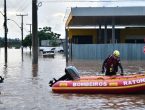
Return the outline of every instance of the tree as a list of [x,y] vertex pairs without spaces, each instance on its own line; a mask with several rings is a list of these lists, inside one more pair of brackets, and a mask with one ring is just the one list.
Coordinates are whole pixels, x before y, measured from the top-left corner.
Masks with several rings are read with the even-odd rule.
[[[60,38],[59,37],[62,35],[52,32],[52,31],[51,27],[46,27],[48,26],[41,28],[40,27],[38,33],[39,41],[39,45],[42,45],[40,44],[42,40],[50,40],[52,43],[51,42],[52,46],[57,46],[57,44],[56,40]],[[32,46],[32,37],[29,33],[29,35],[27,35],[23,41],[23,46],[25,47],[29,46],[29,48],[31,44]]]
[[[20,39],[16,38],[14,39],[9,39],[7,40],[8,44],[8,47],[20,47],[21,46],[21,42]],[[4,44],[5,40],[5,39],[0,37],[0,47],[4,47],[5,43]]]
[[23,46],[25,47],[29,47],[31,52],[32,40],[32,34],[31,36],[30,34],[26,36],[22,43]]

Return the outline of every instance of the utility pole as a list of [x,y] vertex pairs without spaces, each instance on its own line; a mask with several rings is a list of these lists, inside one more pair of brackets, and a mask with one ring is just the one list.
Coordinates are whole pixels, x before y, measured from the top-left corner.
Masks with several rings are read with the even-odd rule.
[[6,0],[4,0],[4,23],[5,37],[5,66],[7,66],[7,31],[8,33],[7,24],[7,13]]
[[33,54],[32,64],[37,65],[38,63],[38,39],[37,30],[38,26],[37,21],[37,8],[38,10],[37,4],[37,0],[32,0],[32,56]]
[[22,21],[21,22],[21,50],[22,60],[23,62],[23,18],[24,16],[28,16],[28,14],[20,14],[15,16],[20,16]]
[[[31,30],[32,24],[25,24],[30,26],[30,32],[29,30],[30,34],[31,40],[32,38]],[[31,45],[30,47],[30,55],[31,53]]]

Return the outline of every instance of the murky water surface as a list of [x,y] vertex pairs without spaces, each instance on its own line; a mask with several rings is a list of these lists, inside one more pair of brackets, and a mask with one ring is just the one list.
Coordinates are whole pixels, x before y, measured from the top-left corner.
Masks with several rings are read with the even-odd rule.
[[[64,69],[66,66],[65,57],[61,54],[56,54],[55,58],[43,58],[41,54],[39,56],[39,62],[38,66],[32,66],[32,58],[28,51],[29,50],[24,50],[24,62],[21,61],[21,49],[8,49],[8,64],[7,69],[4,65],[4,50],[0,48],[0,74],[5,78],[4,83],[0,83],[0,92],[1,90],[0,99],[0,110],[105,110],[103,109],[112,110],[131,110],[129,109],[138,110],[145,110],[145,94],[141,94],[135,95],[136,94],[128,95],[103,94],[61,94],[52,93],[51,89],[48,85],[48,83],[53,77],[58,78],[64,74]],[[100,61],[80,61],[76,60],[68,63],[70,65],[74,65],[78,68],[82,75],[94,75],[98,70],[99,72],[102,62]],[[130,73],[138,71],[145,71],[145,61],[138,61],[128,62],[124,61],[123,64],[126,73]]]

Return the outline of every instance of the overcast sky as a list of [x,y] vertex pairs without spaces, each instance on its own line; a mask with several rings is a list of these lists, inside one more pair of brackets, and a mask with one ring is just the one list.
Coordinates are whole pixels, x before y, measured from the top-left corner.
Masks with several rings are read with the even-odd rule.
[[[38,28],[41,27],[48,26],[52,27],[52,31],[56,33],[61,34],[61,38],[65,38],[65,30],[64,32],[65,27],[64,25],[68,15],[71,7],[92,7],[109,6],[145,6],[145,0],[38,0],[38,3],[42,2],[42,6],[38,8]],[[32,0],[7,0],[7,15],[8,19],[11,19],[16,21],[19,26],[21,26],[21,17],[15,15],[20,14],[28,14],[28,16],[25,16],[24,19],[24,37],[28,34],[30,29],[28,25],[25,24],[31,24],[32,22]],[[8,21],[8,38],[17,38],[21,39],[21,31],[19,27],[12,21]],[[1,13],[0,14],[0,37],[3,37],[4,35],[3,25],[4,19]],[[4,0],[0,0],[0,10],[3,14],[3,10]],[[85,1],[98,1],[96,2],[83,2]],[[48,2],[50,1],[60,1],[58,2]],[[72,1],[80,1],[78,2],[70,2]],[[64,1],[70,1],[68,2],[62,2]],[[109,1],[114,1],[112,2],[107,2]]]

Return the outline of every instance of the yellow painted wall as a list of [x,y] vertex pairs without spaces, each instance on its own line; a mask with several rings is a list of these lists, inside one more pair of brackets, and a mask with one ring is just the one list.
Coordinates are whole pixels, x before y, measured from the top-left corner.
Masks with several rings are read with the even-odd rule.
[[145,28],[125,28],[127,29],[123,29],[120,31],[120,35],[121,39],[120,37],[122,43],[124,43],[127,36],[134,35],[139,35],[137,36],[142,35],[140,36],[144,35],[145,37]]
[[[68,32],[69,39],[73,38],[72,37],[72,36],[77,35],[82,35],[80,36],[87,35],[93,36],[93,43],[97,43],[97,36],[98,38],[97,34],[98,30],[94,29],[69,29]],[[127,28],[125,29],[121,29],[120,32],[120,41],[121,43],[125,43],[125,40],[127,36],[129,36],[133,35],[134,37],[134,35],[138,36],[136,35],[141,36],[139,35],[144,36],[145,36],[145,28]]]
[[69,29],[68,32],[69,39],[73,38],[72,37],[72,36],[77,35],[82,35],[80,36],[87,35],[93,36],[93,43],[96,43],[97,41],[97,37],[96,39],[97,35],[97,30],[95,29]]

